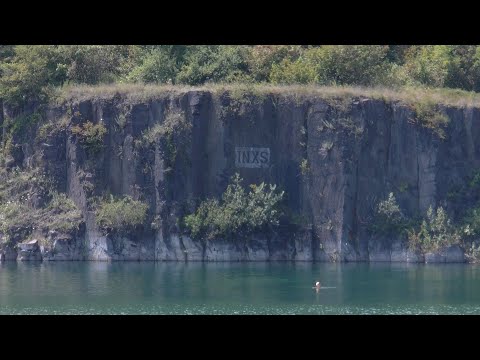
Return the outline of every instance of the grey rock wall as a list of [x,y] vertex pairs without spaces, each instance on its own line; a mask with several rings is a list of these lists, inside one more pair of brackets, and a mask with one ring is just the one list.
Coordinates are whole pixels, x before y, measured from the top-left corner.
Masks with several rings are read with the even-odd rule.
[[[419,255],[408,251],[405,238],[383,238],[369,234],[368,225],[372,220],[375,205],[392,191],[407,215],[424,214],[429,207],[442,204],[451,186],[464,184],[471,171],[480,165],[480,117],[478,109],[442,108],[451,120],[446,139],[442,140],[431,131],[414,122],[412,110],[405,104],[365,98],[343,99],[343,107],[321,98],[300,99],[284,95],[269,95],[240,101],[225,94],[218,96],[208,91],[188,91],[130,104],[119,97],[100,101],[87,100],[74,105],[50,109],[47,113],[50,121],[56,121],[68,112],[70,127],[88,121],[103,122],[108,131],[101,151],[94,155],[85,150],[67,128],[35,146],[31,152],[17,157],[22,164],[33,163],[55,179],[59,190],[65,192],[84,213],[86,227],[75,239],[56,239],[54,250],[43,250],[43,259],[215,261],[262,261],[269,260],[322,261],[463,261],[463,256],[451,250],[443,255]],[[206,197],[219,197],[236,171],[248,184],[264,182],[276,184],[285,191],[289,209],[307,220],[303,228],[285,230],[281,228],[273,235],[256,234],[245,244],[234,243],[225,239],[205,243],[182,235],[177,220]],[[148,224],[131,234],[119,236],[102,233],[97,227],[89,199],[106,193],[128,195],[149,203]],[[144,134],[172,114],[181,114],[191,126],[187,132],[175,133],[170,140],[177,149],[174,158],[161,140],[151,144],[141,144]],[[237,162],[238,148],[254,148],[243,167]],[[268,162],[261,163],[254,149],[268,149]],[[3,258],[12,257],[11,250],[2,250]],[[158,223],[154,230],[148,226],[155,218]]]

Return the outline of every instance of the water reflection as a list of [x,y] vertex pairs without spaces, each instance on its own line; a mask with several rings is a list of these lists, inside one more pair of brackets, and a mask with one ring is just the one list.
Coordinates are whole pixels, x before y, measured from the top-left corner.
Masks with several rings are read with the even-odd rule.
[[[0,313],[69,313],[186,313],[279,313],[374,313],[443,311],[462,313],[467,312],[480,313],[480,266],[457,264],[432,265],[397,263],[363,263],[331,264],[302,262],[294,263],[212,263],[192,262],[188,263],[166,262],[61,262],[26,263],[6,262],[0,264]],[[321,282],[321,289],[311,288],[317,280]]]

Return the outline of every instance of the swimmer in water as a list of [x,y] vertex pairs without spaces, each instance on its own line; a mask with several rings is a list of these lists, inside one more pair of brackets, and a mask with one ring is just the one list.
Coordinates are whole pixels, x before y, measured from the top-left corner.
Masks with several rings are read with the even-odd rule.
[[315,284],[314,288],[313,286],[312,288],[318,290],[320,289],[321,285],[319,281],[318,280]]

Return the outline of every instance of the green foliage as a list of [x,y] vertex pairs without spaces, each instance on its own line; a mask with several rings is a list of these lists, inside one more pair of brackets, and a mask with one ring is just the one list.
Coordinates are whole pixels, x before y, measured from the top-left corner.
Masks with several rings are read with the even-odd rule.
[[323,141],[319,150],[319,153],[323,156],[325,157],[330,151],[333,147],[333,141],[329,140],[325,140],[327,141]]
[[7,123],[8,132],[13,135],[20,135],[24,134],[27,129],[34,125],[39,123],[42,119],[42,115],[37,112],[27,115],[23,114],[9,121],[8,125]]
[[415,81],[421,84],[433,87],[440,87],[461,88],[467,90],[480,90],[480,51],[478,46],[466,45],[428,45],[426,46],[414,46],[407,51],[404,68],[408,75]]
[[171,169],[175,166],[179,152],[184,155],[184,159],[187,155],[183,151],[190,140],[190,136],[192,125],[186,118],[185,114],[178,112],[171,112],[166,115],[164,122],[155,125],[142,134],[141,146],[147,145],[158,144],[160,145],[160,150],[165,160],[166,169]]
[[478,188],[480,185],[480,170],[479,172],[478,170],[473,173],[473,177],[471,181],[469,183],[469,187],[472,188]]
[[8,59],[13,56],[15,55],[14,46],[15,45],[0,45],[0,61],[3,60]]
[[50,230],[54,230],[69,233],[78,229],[83,220],[81,213],[72,201],[64,194],[60,194],[52,190],[50,180],[36,170],[30,171],[22,171],[15,168],[12,172],[0,172],[0,232],[5,242],[23,240],[35,230],[45,235]]
[[452,184],[449,188],[446,196],[449,201],[458,207],[465,209],[471,208],[477,204],[480,199],[480,171],[477,169],[472,169],[471,174],[464,179],[460,183]]
[[376,215],[369,228],[374,234],[391,235],[397,235],[405,232],[410,224],[410,220],[405,216],[401,210],[393,193],[389,193],[388,198],[379,202],[376,208]]
[[78,209],[77,208],[72,199],[68,198],[66,194],[64,193],[53,192],[51,200],[48,206],[49,209],[57,209],[62,210],[66,212],[74,210]]
[[468,210],[467,214],[466,215],[463,220],[463,222],[464,226],[463,231],[466,236],[475,236],[480,234],[480,207],[475,207],[473,208]]
[[[18,200],[22,203],[31,204],[33,195],[36,194],[46,193],[51,185],[46,177],[37,170],[22,170],[15,168],[10,171],[0,168],[0,203],[5,202]],[[33,189],[37,190],[34,192],[31,190]]]
[[414,250],[419,250],[423,252],[434,252],[450,245],[457,244],[460,242],[461,238],[459,231],[453,225],[442,207],[437,208],[436,212],[430,207],[429,207],[426,218],[423,220],[419,231],[411,230],[408,234],[410,248]]
[[402,193],[406,192],[409,189],[409,185],[407,183],[403,182],[398,186],[398,190]]
[[63,45],[58,47],[60,66],[65,70],[68,81],[76,83],[95,84],[102,82],[111,82],[115,80],[115,77],[119,76],[122,63],[128,54],[128,46],[114,45]]
[[[349,115],[345,117],[338,117],[335,122],[338,127],[345,129],[348,133],[354,135],[356,139],[364,133],[364,129],[360,123],[356,123]],[[343,113],[341,114],[347,113],[351,106],[351,102],[346,100],[343,104],[338,100],[330,104],[335,107],[338,113]],[[325,125],[325,120],[323,120],[323,121]]]
[[450,120],[449,120],[448,116],[440,112],[434,102],[426,100],[418,101],[413,104],[414,109],[416,118],[422,126],[432,130],[441,140],[446,138],[445,128],[448,124]]
[[6,118],[3,125],[4,129],[4,134],[3,143],[1,143],[0,150],[3,157],[8,155],[12,153],[14,147],[19,146],[18,143],[21,141],[25,141],[32,132],[37,124],[41,122],[42,116],[39,112],[35,112],[31,114],[22,114],[12,119]]
[[437,45],[433,46],[428,46],[415,47],[411,50],[406,62],[405,67],[409,75],[415,80],[424,85],[436,87],[443,87],[447,78],[449,69],[449,64],[451,61],[451,50],[449,46],[443,45]]
[[55,191],[51,193],[51,200],[47,207],[42,212],[42,216],[45,226],[50,229],[68,233],[77,229],[82,221],[82,214],[75,204],[72,199],[68,198],[65,193],[59,193]]
[[184,45],[136,45],[128,47],[128,54],[122,65],[122,81],[130,82],[159,83],[175,83],[177,74],[184,63],[186,55],[192,51],[192,47]]
[[295,61],[303,51],[301,46],[291,45],[257,45],[252,47],[250,51],[247,54],[247,60],[250,72],[254,80],[260,82],[268,81],[273,66],[279,64],[284,61]]
[[241,186],[242,180],[238,174],[237,174],[232,177],[231,182],[222,196],[221,202],[215,199],[210,199],[201,203],[196,212],[185,217],[184,221],[187,229],[192,237],[208,240],[212,240],[218,238],[240,238],[257,231],[266,231],[272,227],[278,225],[279,218],[281,214],[279,210],[279,205],[285,192],[278,192],[275,185],[266,185],[264,182],[259,185],[250,185],[250,191],[248,192]]
[[256,117],[255,112],[256,108],[260,106],[264,101],[266,97],[264,93],[259,92],[252,84],[242,84],[235,87],[228,91],[223,93],[228,100],[228,103],[221,107],[219,117],[223,119],[229,115],[238,116],[245,116],[250,119],[250,121],[254,122]]
[[479,245],[475,245],[475,243],[472,243],[465,251],[465,256],[470,263],[480,263],[480,243]]
[[42,141],[46,141],[49,137],[59,133],[59,132],[64,131],[67,129],[69,120],[67,117],[62,117],[59,121],[55,122],[48,122],[40,126],[38,129],[36,140],[38,142]]
[[285,58],[280,64],[272,66],[271,81],[275,83],[318,83],[324,85],[342,85],[346,84],[355,85],[373,85],[379,83],[382,76],[386,76],[391,66],[386,61],[388,50],[387,46],[342,45],[337,46],[327,45],[326,46],[314,47],[305,50],[299,58],[294,61]]
[[64,81],[66,77],[65,69],[57,66],[59,61],[59,55],[55,46],[47,45],[38,45],[34,46],[20,45],[16,45],[13,50],[15,55],[9,57],[7,61],[0,62],[0,94],[0,98],[4,98],[7,103],[14,105],[22,105],[28,101],[45,101],[48,95],[47,88],[50,85],[61,85]]
[[319,83],[324,84],[336,84],[373,85],[379,82],[377,79],[387,71],[389,66],[385,60],[388,52],[388,46],[370,45],[372,46],[360,45],[348,45],[330,46],[332,45],[309,50],[313,53],[310,55],[311,61],[317,63],[317,71],[319,78]]
[[66,76],[63,68],[58,65],[58,54],[54,46],[29,46],[19,45],[14,47],[15,55],[7,61],[0,63],[0,91],[0,97],[4,98],[6,103],[12,106],[20,107],[28,103],[42,104],[48,101],[54,86],[59,86],[63,84]]
[[28,229],[31,225],[31,221],[30,210],[27,206],[16,200],[8,201],[4,203],[0,203],[0,234],[2,234],[5,239],[5,243],[9,241],[11,237],[11,232],[17,229],[21,228]]
[[167,138],[172,137],[175,133],[180,132],[189,131],[191,128],[191,123],[187,121],[186,116],[182,113],[176,112],[172,112],[167,114],[164,121],[162,123],[156,124],[154,126],[143,133],[143,140],[149,144],[153,144],[159,140],[163,138]]
[[315,64],[302,57],[294,61],[290,59],[283,59],[280,63],[272,65],[272,69],[270,75],[270,79],[272,83],[281,84],[312,84],[318,82],[318,76]]
[[67,82],[93,84],[109,82],[113,81],[120,76],[125,63],[129,60],[131,46],[117,45],[113,46],[109,45],[17,45],[11,48],[0,48],[0,98],[4,98],[8,104],[20,106],[29,101],[33,101],[42,103],[46,102],[51,95],[50,86],[60,86]]
[[35,112],[31,114],[22,114],[18,116],[13,119],[6,119],[4,123],[5,131],[4,141],[3,145],[2,154],[5,156],[11,153],[15,146],[19,146],[17,143],[21,141],[26,140],[29,130],[42,121],[42,117],[39,112]]
[[170,53],[166,47],[157,47],[150,50],[143,55],[141,62],[141,64],[134,68],[132,70],[128,75],[127,79],[131,81],[138,81],[146,83],[162,83],[175,82],[177,73],[179,72],[177,61]]
[[389,193],[389,195],[387,199],[379,203],[377,209],[377,213],[382,216],[384,216],[389,219],[393,222],[397,223],[403,219],[404,217],[396,201],[396,199],[393,193]]
[[187,54],[183,65],[177,76],[177,82],[193,85],[201,84],[207,82],[229,82],[248,81],[250,78],[248,71],[248,64],[246,58],[246,54],[247,48],[239,46],[233,46],[227,45],[223,46],[213,45],[207,46],[193,46]]
[[310,170],[309,164],[307,159],[302,159],[302,160],[299,166],[301,174],[304,176],[308,174]]
[[406,54],[411,47],[410,45],[390,45],[387,54],[387,59],[391,62],[397,65],[403,65],[405,61],[405,58]]
[[118,199],[111,196],[107,199],[104,199],[100,202],[96,211],[96,222],[103,230],[107,231],[112,230],[121,233],[131,231],[137,226],[144,224],[147,216],[148,206],[146,203],[138,200],[134,200],[128,196]]
[[469,45],[452,45],[451,48],[452,57],[448,74],[446,79],[445,86],[451,88],[459,88],[468,90],[479,91],[480,89],[480,47]]
[[267,82],[286,84],[352,85],[368,86],[379,85],[393,87],[405,85],[458,88],[467,90],[480,91],[480,47],[473,45],[427,45],[423,46],[395,45],[390,46],[374,45],[327,45],[319,46],[271,45],[123,45],[0,45],[0,98],[4,98],[10,105],[24,105],[27,101],[44,102],[53,94],[50,88],[70,84],[97,84],[115,82],[167,83],[197,85],[211,82],[222,83],[238,82],[242,83]]
[[88,121],[80,126],[74,126],[71,128],[72,134],[76,135],[79,139],[80,143],[92,154],[96,154],[102,149],[105,135],[107,130],[103,123],[94,124]]

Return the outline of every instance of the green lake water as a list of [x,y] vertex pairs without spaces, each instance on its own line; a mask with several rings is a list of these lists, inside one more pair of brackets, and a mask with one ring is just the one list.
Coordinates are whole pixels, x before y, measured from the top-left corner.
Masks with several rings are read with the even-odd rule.
[[[480,314],[480,266],[461,264],[430,265],[375,263],[339,264],[319,263],[244,263],[108,262],[84,262],[24,263],[6,262],[0,264],[0,314],[311,314]],[[318,292],[311,288],[318,279],[323,286]]]

